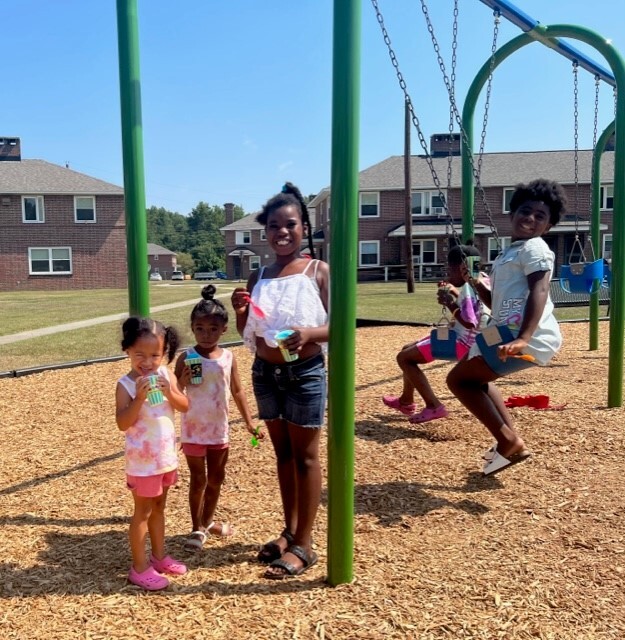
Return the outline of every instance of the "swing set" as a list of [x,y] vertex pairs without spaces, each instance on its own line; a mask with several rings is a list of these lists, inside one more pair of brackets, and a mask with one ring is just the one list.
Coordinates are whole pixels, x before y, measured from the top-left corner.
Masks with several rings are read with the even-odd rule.
[[[332,219],[331,242],[333,249],[331,307],[342,312],[331,314],[329,352],[332,368],[329,387],[328,472],[328,582],[333,585],[350,582],[353,576],[354,448],[355,399],[353,393],[345,393],[345,389],[355,389],[355,363],[356,289],[358,222],[358,170],[361,26],[361,0],[335,0],[333,7],[333,46],[331,198]],[[611,126],[616,132],[614,186],[613,270],[611,280],[610,349],[608,407],[622,406],[623,363],[625,328],[625,274],[622,268],[625,244],[625,64],[617,51],[604,37],[583,27],[568,25],[543,26],[520,11],[506,0],[479,0],[522,29],[524,33],[497,49],[495,43],[489,59],[476,76],[468,92],[461,117],[456,106],[455,89],[441,66],[450,100],[450,119],[459,125],[462,136],[462,232],[465,239],[473,236],[473,216],[475,191],[485,200],[479,177],[483,139],[478,162],[473,157],[473,116],[480,91],[500,63],[521,47],[537,41],[578,63],[605,82],[617,87],[615,121]],[[128,257],[129,309],[131,314],[145,315],[149,314],[149,296],[145,273],[147,251],[139,63],[137,0],[117,0],[117,10],[123,155]],[[594,254],[598,253],[599,160],[608,138],[609,126],[599,139],[593,160],[594,176],[593,188],[592,237]],[[595,48],[606,58],[612,74],[562,41],[562,37],[580,40]],[[406,101],[410,99],[396,60],[392,58]],[[440,187],[440,181],[434,170],[432,176],[447,211],[446,199]],[[420,127],[416,127],[429,165],[433,168]],[[409,107],[413,124],[419,124],[410,100]],[[427,20],[427,6],[423,0],[421,4]],[[493,223],[493,234],[500,243]]]

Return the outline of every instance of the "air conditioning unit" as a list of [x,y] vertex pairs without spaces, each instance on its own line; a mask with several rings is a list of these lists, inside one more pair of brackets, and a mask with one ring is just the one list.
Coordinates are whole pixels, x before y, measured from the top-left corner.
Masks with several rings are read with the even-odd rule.
[[440,216],[441,215],[446,215],[444,207],[432,207],[432,213]]

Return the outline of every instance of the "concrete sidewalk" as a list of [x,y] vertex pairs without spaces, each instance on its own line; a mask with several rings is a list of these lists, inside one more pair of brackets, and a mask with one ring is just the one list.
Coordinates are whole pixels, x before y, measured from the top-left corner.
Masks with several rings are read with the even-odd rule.
[[[57,333],[79,329],[106,323],[123,320],[128,317],[128,312],[104,316],[47,327],[32,330],[4,336],[0,336],[0,345],[3,345]],[[193,305],[199,301],[197,296],[192,299],[184,301],[157,306],[151,308],[151,313],[158,312],[189,305]]]

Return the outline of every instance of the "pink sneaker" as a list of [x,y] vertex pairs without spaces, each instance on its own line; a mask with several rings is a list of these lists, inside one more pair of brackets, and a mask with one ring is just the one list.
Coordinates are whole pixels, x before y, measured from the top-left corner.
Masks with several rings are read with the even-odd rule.
[[398,397],[394,396],[386,395],[382,397],[383,403],[388,407],[397,410],[406,415],[412,415],[416,409],[416,405],[414,403],[408,404],[401,404]]
[[151,555],[150,562],[153,568],[160,573],[166,573],[172,575],[184,575],[187,571],[187,566],[169,556],[166,556],[160,560]]
[[153,566],[150,566],[144,571],[140,573],[135,570],[132,566],[128,575],[128,581],[133,584],[149,591],[155,591],[164,589],[169,586],[169,580],[156,572]]

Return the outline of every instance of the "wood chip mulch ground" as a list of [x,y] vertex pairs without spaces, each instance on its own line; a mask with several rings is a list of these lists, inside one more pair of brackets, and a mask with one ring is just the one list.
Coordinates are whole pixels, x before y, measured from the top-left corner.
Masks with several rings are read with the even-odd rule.
[[[399,391],[400,379],[393,357],[401,345],[420,336],[423,330],[401,327],[359,329],[357,336],[355,539],[354,582],[334,588],[326,584],[326,491],[314,534],[320,563],[298,578],[278,583],[262,579],[262,569],[254,560],[259,545],[281,530],[279,498],[270,444],[253,449],[237,415],[233,416],[230,462],[218,515],[238,527],[233,539],[211,538],[201,554],[185,553],[182,544],[190,529],[186,500],[188,473],[181,459],[181,483],[170,493],[167,528],[169,551],[188,562],[190,571],[161,594],[146,594],[126,582],[129,558],[126,534],[132,502],[124,483],[122,436],[114,422],[114,385],[127,368],[125,361],[0,380],[3,411],[0,489],[0,637],[5,640],[44,637],[62,640],[244,638],[263,640],[300,639],[464,638],[625,639],[625,505],[624,410],[607,408],[607,324],[601,327],[601,350],[587,351],[587,324],[564,324],[565,346],[551,367],[525,371],[501,383],[504,397],[547,393],[563,410],[536,411],[526,407],[511,410],[534,458],[491,479],[480,474],[480,455],[491,442],[487,434],[450,395],[443,381],[450,365],[438,362],[427,367],[428,376],[451,411],[449,418],[415,427],[381,404],[381,395]],[[235,348],[242,372],[248,372],[252,360],[242,348]]]

